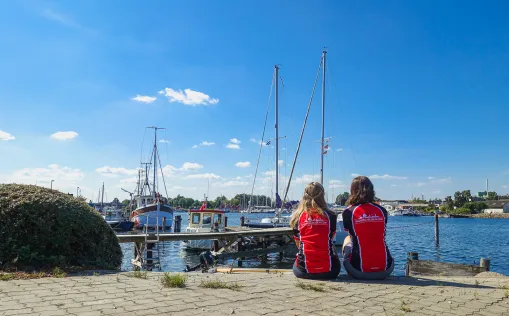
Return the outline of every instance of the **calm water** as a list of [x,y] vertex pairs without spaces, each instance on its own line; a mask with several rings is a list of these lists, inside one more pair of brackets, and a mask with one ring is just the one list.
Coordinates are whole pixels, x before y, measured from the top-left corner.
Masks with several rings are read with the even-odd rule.
[[[491,270],[497,272],[509,275],[509,219],[464,219],[440,218],[440,247],[435,247],[433,217],[399,217],[390,217],[387,232],[387,243],[396,263],[394,275],[403,275],[407,252],[414,251],[419,253],[419,258],[425,260],[433,260],[457,263],[478,264],[480,257],[491,258]],[[160,247],[161,266],[163,271],[182,271],[186,264],[191,266],[199,263],[198,253],[185,251],[181,246],[181,242],[164,242]],[[260,259],[249,259],[244,261],[244,267],[253,267],[290,268],[294,260],[292,255],[280,262],[275,254],[269,255],[268,262],[262,263]],[[122,270],[128,270],[132,268],[130,261],[133,257],[133,243],[128,243],[121,244],[124,254]],[[247,214],[228,213],[228,226],[238,226],[240,222],[240,216]],[[184,230],[188,223],[187,213],[178,213],[182,218],[182,229]],[[249,218],[258,218],[267,216],[267,214],[249,214]]]

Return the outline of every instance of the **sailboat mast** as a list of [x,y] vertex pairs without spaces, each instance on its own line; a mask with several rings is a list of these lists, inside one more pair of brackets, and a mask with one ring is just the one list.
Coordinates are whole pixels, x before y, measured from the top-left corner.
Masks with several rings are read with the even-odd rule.
[[323,177],[324,161],[324,145],[325,147],[324,139],[324,135],[325,113],[325,94],[326,72],[326,55],[327,51],[325,50],[323,51],[322,64],[323,67],[322,72],[322,76],[323,74],[322,81],[322,119],[321,140],[321,156],[320,181],[323,186],[324,183]]
[[277,204],[277,198],[279,190],[278,189],[278,177],[279,173],[278,166],[279,137],[278,132],[278,88],[279,78],[278,74],[279,68],[276,64],[275,67],[275,119],[275,181],[276,201]]
[[155,127],[154,128],[154,152],[153,150],[154,159],[153,166],[154,170],[153,181],[153,194],[154,200],[156,197],[156,188],[157,170],[157,129],[159,128]]
[[101,202],[101,211],[103,210],[104,200],[104,183],[103,181],[102,187]]

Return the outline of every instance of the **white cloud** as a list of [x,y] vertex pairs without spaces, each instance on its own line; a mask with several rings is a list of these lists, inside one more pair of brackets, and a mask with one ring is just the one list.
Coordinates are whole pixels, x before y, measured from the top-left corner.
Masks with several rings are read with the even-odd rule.
[[502,185],[501,187],[506,189],[509,188],[509,186],[507,185]]
[[264,172],[264,175],[269,176],[275,176],[275,170],[272,170]]
[[221,177],[213,173],[206,173],[202,174],[194,174],[186,176],[186,179],[217,179],[221,178]]
[[328,188],[343,188],[347,186],[344,184],[339,180],[329,180],[329,183]]
[[58,140],[67,140],[76,138],[78,135],[78,133],[74,131],[59,131],[49,136],[52,138]]
[[192,149],[193,148],[197,148],[201,146],[211,146],[215,145],[215,142],[202,141],[199,145],[193,145]]
[[434,180],[436,178],[434,177],[429,177],[426,179],[430,180]]
[[171,142],[165,139],[162,139],[158,141],[161,143],[169,143]]
[[391,184],[391,187],[399,187],[399,185],[395,184]]
[[418,182],[417,184],[416,182],[416,186],[421,187],[421,186],[425,186],[427,183],[422,182]]
[[405,180],[409,178],[405,176],[392,176],[387,174],[381,175],[375,175],[377,174],[369,176],[370,179],[375,179],[392,180]]
[[27,183],[31,184],[40,183],[45,183],[50,184],[51,180],[57,181],[60,188],[63,184],[67,184],[82,180],[85,176],[83,172],[79,169],[67,167],[62,167],[57,164],[52,164],[45,168],[24,168],[13,172],[12,174],[2,178],[0,182],[11,183]]
[[189,89],[184,89],[184,91],[180,90],[174,90],[170,88],[165,88],[164,91],[160,91],[159,94],[165,95],[170,103],[176,102],[191,106],[204,105],[217,104],[220,100],[216,98],[212,98],[207,94]]
[[278,160],[278,166],[281,166],[279,167],[283,166],[284,161],[282,160]]
[[432,180],[431,183],[448,183],[452,182],[452,178],[450,177],[446,177],[448,178],[441,178]]
[[219,186],[224,187],[235,187],[242,186],[246,186],[250,183],[243,181],[230,181],[223,183],[219,184]]
[[139,95],[139,94],[132,98],[130,99],[137,102],[149,104],[154,102],[157,98],[155,97]]
[[200,163],[185,162],[182,166],[181,170],[186,171],[192,170],[195,171],[203,168],[203,165],[199,164]]
[[320,179],[320,175],[318,174],[305,174],[295,179],[295,182],[301,184],[306,184],[312,182],[317,181]]
[[339,152],[343,150],[342,148],[338,148],[337,151]]
[[97,172],[104,176],[108,176],[113,177],[120,175],[135,175],[138,173],[138,169],[128,169],[121,167],[117,167],[119,168],[113,167],[106,166],[98,168],[97,167],[96,172]]
[[0,140],[4,141],[8,141],[16,139],[15,138],[14,136],[7,132],[0,130]]
[[251,166],[251,163],[248,161],[244,162],[238,162],[234,165],[237,167],[242,168],[247,168]]
[[354,178],[360,176],[360,174],[352,173],[351,176],[352,177]]
[[240,144],[241,142],[240,140],[236,138],[232,138],[231,140],[230,138],[230,143],[236,144]]
[[267,142],[263,142],[260,140],[256,140],[255,138],[251,138],[250,141],[254,143],[257,143],[259,145],[268,146],[266,143]]
[[240,146],[238,144],[234,144],[230,143],[226,145],[226,148],[233,149],[240,149]]
[[139,180],[138,179],[137,177],[130,177],[132,178],[121,179],[120,182],[122,184],[130,184],[135,183]]

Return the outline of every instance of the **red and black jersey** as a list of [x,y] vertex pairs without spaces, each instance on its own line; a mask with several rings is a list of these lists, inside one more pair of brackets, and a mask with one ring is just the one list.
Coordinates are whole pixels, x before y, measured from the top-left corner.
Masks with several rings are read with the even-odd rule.
[[300,245],[296,259],[296,265],[299,270],[308,273],[324,273],[332,271],[339,268],[339,261],[335,249],[334,242],[336,231],[336,227],[337,215],[329,211],[324,211],[324,216],[312,211],[308,212],[304,211],[300,216],[298,226],[294,228],[294,238],[300,241]]
[[391,256],[385,240],[388,215],[387,211],[379,205],[372,203],[365,203],[351,206],[342,212],[344,229],[351,235],[352,241],[352,251],[350,261],[353,267],[362,272],[377,272],[384,271],[391,265],[393,260]]

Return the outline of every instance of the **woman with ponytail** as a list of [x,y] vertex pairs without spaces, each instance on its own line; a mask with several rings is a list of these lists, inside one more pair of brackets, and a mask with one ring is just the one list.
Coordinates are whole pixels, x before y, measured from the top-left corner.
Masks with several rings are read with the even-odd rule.
[[294,232],[294,238],[298,248],[298,252],[293,269],[295,276],[299,278],[316,279],[333,279],[337,277],[340,271],[340,264],[334,243],[336,231],[336,224],[337,216],[328,209],[325,199],[325,194],[323,186],[317,182],[310,182],[306,187],[301,201],[296,212],[292,216],[290,224]]

